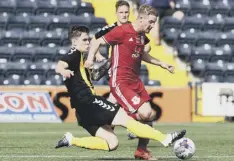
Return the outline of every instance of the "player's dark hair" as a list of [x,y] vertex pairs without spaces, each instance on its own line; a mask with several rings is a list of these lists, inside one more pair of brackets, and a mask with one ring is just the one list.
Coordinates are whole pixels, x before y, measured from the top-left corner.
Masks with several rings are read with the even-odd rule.
[[123,0],[118,0],[120,1],[117,1],[115,5],[116,10],[116,12],[118,8],[122,6],[127,6],[129,9],[130,7],[129,3]]
[[70,40],[75,37],[80,37],[82,33],[87,33],[88,35],[89,31],[89,28],[85,26],[72,26],[68,34],[68,36]]

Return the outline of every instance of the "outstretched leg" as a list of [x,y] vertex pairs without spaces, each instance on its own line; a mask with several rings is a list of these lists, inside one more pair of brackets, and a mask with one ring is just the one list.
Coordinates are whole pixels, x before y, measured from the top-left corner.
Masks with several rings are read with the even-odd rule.
[[112,125],[118,126],[122,126],[126,128],[133,133],[139,137],[144,138],[146,138],[158,141],[160,142],[166,147],[170,146],[173,142],[181,138],[186,134],[186,130],[184,130],[176,132],[169,134],[164,134],[157,130],[156,130],[148,125],[143,124],[135,120],[128,116],[124,110],[120,108],[114,119],[112,123]]
[[82,138],[75,137],[70,133],[69,132],[65,134],[61,140],[59,140],[56,146],[56,148],[66,147],[75,146],[83,148],[91,149],[95,150],[103,150],[108,151],[115,150],[118,146],[118,140],[116,136],[110,126],[109,126],[106,125],[99,128],[96,133],[95,136],[85,137],[80,137]]

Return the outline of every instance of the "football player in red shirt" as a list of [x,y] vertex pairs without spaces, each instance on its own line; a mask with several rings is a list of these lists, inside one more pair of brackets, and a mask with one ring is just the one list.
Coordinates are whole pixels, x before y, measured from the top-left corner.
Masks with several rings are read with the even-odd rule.
[[[145,43],[149,41],[145,34],[145,33],[149,33],[154,26],[158,16],[156,11],[153,7],[146,5],[142,5],[139,9],[139,14],[135,22],[118,26],[113,29],[102,37],[93,43],[92,43],[87,60],[85,63],[85,67],[91,68],[93,65],[93,61],[96,53],[100,45],[108,44],[112,46],[111,68],[109,84],[110,85],[111,93],[115,98],[120,105],[128,112],[128,114],[137,120],[142,121],[151,122],[155,119],[156,113],[151,107],[150,102],[149,104],[150,97],[145,89],[144,85],[139,76],[140,69],[142,60],[151,64],[162,67],[172,73],[174,72],[174,67],[157,59],[149,55],[150,49],[150,45]],[[139,141],[138,148],[134,157],[147,160],[153,159],[151,155],[148,151],[146,147],[148,140]]]

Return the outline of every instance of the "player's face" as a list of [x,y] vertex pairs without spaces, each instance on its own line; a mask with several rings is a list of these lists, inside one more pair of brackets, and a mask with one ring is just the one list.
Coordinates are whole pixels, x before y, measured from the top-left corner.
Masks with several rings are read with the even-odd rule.
[[119,22],[122,24],[124,24],[128,22],[129,18],[129,7],[124,5],[119,7],[118,8],[116,12],[117,17]]
[[87,33],[82,33],[80,37],[77,38],[75,43],[78,48],[79,51],[82,52],[88,52],[90,42],[89,41],[89,37]]
[[153,15],[145,15],[143,19],[142,20],[142,26],[145,33],[149,33],[153,27],[154,27],[157,20],[157,17]]

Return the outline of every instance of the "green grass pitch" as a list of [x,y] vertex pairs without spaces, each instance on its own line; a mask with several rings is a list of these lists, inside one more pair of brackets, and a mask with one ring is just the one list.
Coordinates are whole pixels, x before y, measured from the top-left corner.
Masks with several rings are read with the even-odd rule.
[[[134,160],[133,155],[137,144],[137,140],[127,140],[126,130],[120,127],[115,129],[116,133],[118,136],[120,144],[116,151],[109,152],[94,150],[93,151],[76,147],[56,149],[54,147],[58,139],[60,139],[63,134],[68,131],[72,132],[76,136],[89,136],[85,130],[75,124],[68,123],[58,124],[20,123],[0,123],[0,161],[55,161],[98,160]],[[234,125],[229,123],[205,124],[199,124],[195,123],[187,124],[159,124],[155,123],[154,127],[164,132],[169,132],[180,129],[187,129],[187,137],[193,140],[197,149],[195,156],[188,160],[201,161],[234,161]],[[151,140],[149,147],[154,156],[158,156],[159,160],[164,161],[179,161],[172,152],[172,148],[164,148],[157,142]]]

